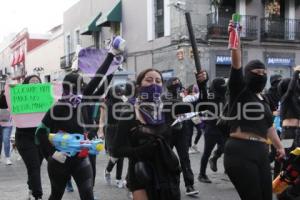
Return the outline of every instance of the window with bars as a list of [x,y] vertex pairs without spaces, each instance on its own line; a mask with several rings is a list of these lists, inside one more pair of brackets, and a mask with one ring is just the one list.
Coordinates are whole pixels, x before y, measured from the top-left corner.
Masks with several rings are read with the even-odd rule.
[[75,46],[78,45],[80,45],[81,41],[80,40],[80,31],[78,28],[75,32]]
[[71,47],[72,49],[71,44],[71,37],[72,36],[68,35],[66,37],[66,46],[67,44],[66,51],[67,51],[66,54],[70,54],[71,52]]
[[164,35],[164,0],[154,0],[154,4],[155,26],[155,38],[163,37]]

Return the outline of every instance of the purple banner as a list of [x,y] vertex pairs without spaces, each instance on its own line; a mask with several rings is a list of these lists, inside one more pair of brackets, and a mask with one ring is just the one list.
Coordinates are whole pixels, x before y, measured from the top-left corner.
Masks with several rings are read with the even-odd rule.
[[[108,52],[109,51],[105,49],[86,48],[82,49],[81,49],[78,55],[78,66],[81,70],[82,71],[87,74],[94,75],[98,69],[104,61]],[[116,56],[113,61],[106,75],[112,74],[115,70],[117,70],[119,66],[123,61],[123,56]]]

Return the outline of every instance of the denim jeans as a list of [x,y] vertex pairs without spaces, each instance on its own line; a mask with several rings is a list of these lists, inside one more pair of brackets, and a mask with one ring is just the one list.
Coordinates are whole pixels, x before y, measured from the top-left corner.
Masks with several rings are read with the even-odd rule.
[[2,145],[2,141],[4,145],[4,149],[5,157],[10,157],[10,138],[12,131],[12,127],[10,126],[8,127],[0,126],[0,154],[1,156]]

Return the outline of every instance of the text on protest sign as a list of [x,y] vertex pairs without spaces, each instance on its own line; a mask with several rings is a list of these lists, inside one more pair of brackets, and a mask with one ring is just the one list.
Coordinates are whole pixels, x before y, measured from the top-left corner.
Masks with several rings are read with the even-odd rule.
[[11,110],[12,114],[37,113],[35,112],[46,112],[52,105],[54,101],[53,91],[52,86],[50,83],[45,83],[43,84],[21,84],[10,88]]

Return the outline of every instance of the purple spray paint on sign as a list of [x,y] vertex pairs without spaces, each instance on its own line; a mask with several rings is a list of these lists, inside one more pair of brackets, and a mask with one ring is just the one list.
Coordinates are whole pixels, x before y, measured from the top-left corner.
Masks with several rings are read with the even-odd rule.
[[[104,49],[86,48],[85,48],[81,50],[80,51],[78,55],[78,65],[82,72],[86,74],[94,75],[99,67],[100,67],[107,55],[108,51],[109,50]],[[123,57],[120,55],[115,57],[109,69],[106,74],[107,75],[111,74],[116,70],[117,70],[123,61]]]

